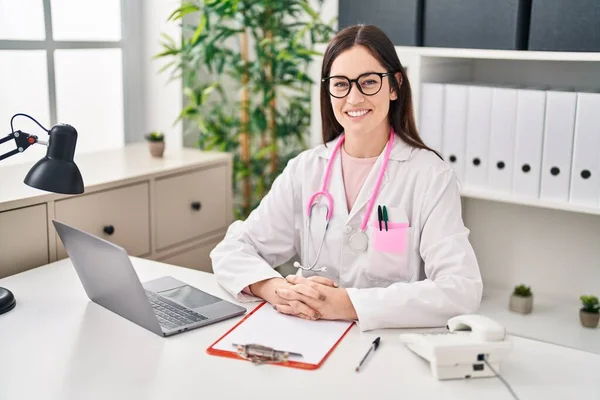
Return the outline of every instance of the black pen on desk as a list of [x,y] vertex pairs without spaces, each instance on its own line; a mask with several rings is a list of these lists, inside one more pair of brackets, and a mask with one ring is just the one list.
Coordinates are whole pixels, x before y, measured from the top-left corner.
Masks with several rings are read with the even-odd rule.
[[358,372],[369,355],[377,349],[379,345],[380,341],[380,337],[377,337],[372,343],[372,344],[368,351],[360,362],[358,366],[356,367],[355,371]]

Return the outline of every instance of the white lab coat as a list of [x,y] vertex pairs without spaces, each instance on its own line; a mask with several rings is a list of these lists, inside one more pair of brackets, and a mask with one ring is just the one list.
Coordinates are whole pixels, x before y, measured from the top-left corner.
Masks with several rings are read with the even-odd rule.
[[[365,182],[351,211],[347,211],[339,151],[334,161],[328,189],[334,200],[333,214],[317,266],[327,266],[327,271],[318,274],[331,278],[347,291],[358,316],[357,324],[362,331],[379,328],[444,326],[449,318],[461,314],[476,312],[480,304],[483,285],[476,257],[468,239],[469,231],[463,224],[458,181],[450,166],[430,151],[412,148],[396,136],[389,161],[366,231],[369,237],[368,250],[358,253],[349,248],[348,242],[352,233],[359,230],[383,160],[383,151]],[[304,267],[314,262],[325,224],[325,201],[322,197],[318,207],[313,208],[311,235],[307,236],[307,207],[310,196],[321,189],[324,173],[335,143],[333,141],[302,153],[290,161],[261,203],[245,221],[236,221],[229,228],[224,239],[210,254],[214,272],[219,283],[238,300],[244,302],[261,300],[241,292],[246,286],[264,279],[281,276],[274,268],[297,256]],[[406,251],[400,254],[379,252],[373,247],[373,237],[377,224],[377,205],[386,205],[390,222],[408,222],[410,227],[406,235]],[[302,271],[304,277],[318,273]]]

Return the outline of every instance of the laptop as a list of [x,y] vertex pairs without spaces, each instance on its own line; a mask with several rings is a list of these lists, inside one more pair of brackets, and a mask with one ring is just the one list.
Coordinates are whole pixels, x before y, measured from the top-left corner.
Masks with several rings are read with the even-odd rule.
[[125,250],[117,245],[57,221],[52,221],[90,300],[134,323],[160,336],[169,336],[244,314],[246,309],[200,290],[172,277],[167,276],[141,283]]

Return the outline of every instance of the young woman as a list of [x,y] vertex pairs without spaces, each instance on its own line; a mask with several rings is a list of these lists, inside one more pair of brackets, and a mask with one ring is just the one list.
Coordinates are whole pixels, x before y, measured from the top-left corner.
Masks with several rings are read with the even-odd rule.
[[[477,311],[482,296],[482,282],[476,258],[468,239],[469,231],[463,224],[458,181],[450,166],[422,142],[415,127],[410,85],[392,43],[381,30],[373,26],[360,25],[343,29],[332,39],[325,53],[322,67],[321,110],[324,145],[304,152],[289,162],[261,203],[245,221],[236,221],[229,228],[225,238],[211,253],[213,268],[219,283],[240,301],[266,300],[282,313],[310,319],[338,319],[355,320],[362,331],[378,328],[444,326],[450,317]],[[283,278],[274,268],[295,257],[301,258],[295,265],[300,273]]]

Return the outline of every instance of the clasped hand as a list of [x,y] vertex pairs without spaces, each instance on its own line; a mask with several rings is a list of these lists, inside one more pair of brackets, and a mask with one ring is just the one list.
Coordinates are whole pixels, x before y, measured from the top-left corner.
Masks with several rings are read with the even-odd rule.
[[320,319],[333,320],[352,320],[358,317],[346,290],[338,287],[336,283],[326,277],[312,276],[307,278],[295,275],[289,275],[285,279],[276,278],[266,281],[264,285],[257,288],[262,293],[256,293],[254,286],[251,290],[271,304],[278,312],[312,320]]

